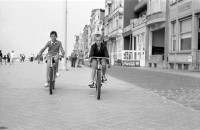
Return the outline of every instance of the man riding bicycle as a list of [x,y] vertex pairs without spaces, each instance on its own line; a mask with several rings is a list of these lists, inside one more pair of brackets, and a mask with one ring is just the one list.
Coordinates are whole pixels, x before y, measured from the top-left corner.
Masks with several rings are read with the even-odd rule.
[[[39,57],[43,52],[44,52],[47,47],[48,47],[48,54],[50,54],[56,56],[54,59],[55,63],[56,78],[57,77],[61,76],[60,75],[58,72],[58,64],[59,58],[60,58],[58,54],[59,54],[59,52],[60,50],[63,56],[63,58],[65,53],[62,46],[62,43],[60,41],[56,40],[57,36],[57,32],[56,31],[52,31],[50,34],[51,41],[48,41],[46,44],[41,50],[38,54]],[[46,58],[47,62],[47,70],[46,75],[47,77],[47,81],[44,86],[47,87],[49,84],[48,77],[49,69],[48,69],[50,65],[50,61],[47,59]]]
[[[102,36],[100,32],[96,32],[94,35],[94,38],[95,42],[91,47],[89,56],[90,58],[89,60],[92,65],[91,80],[91,81],[88,86],[92,87],[94,84],[95,77],[95,73],[97,69],[97,60],[92,58],[91,60],[91,57],[105,57],[109,58],[109,56],[108,52],[107,47],[102,41]],[[102,79],[103,81],[107,81],[106,77],[105,76],[106,70],[106,66],[107,64],[106,59],[101,59],[100,62],[101,60],[102,68]]]

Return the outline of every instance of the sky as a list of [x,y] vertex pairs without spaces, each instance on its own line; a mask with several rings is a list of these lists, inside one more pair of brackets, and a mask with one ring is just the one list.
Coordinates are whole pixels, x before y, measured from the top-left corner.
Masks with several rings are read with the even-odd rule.
[[[36,54],[41,50],[50,39],[50,32],[54,30],[59,34],[57,40],[62,42],[64,49],[66,44],[67,52],[67,56],[69,56],[73,49],[73,45],[75,42],[75,35],[79,35],[82,32],[85,25],[90,23],[90,17],[92,9],[100,8],[105,9],[105,0],[66,0],[49,0],[0,0],[0,50],[2,50],[2,54],[6,54],[14,49],[16,57],[20,54],[24,54],[28,57],[31,53]],[[67,10],[67,16],[66,13],[66,8]],[[43,52],[46,53],[47,51]]]

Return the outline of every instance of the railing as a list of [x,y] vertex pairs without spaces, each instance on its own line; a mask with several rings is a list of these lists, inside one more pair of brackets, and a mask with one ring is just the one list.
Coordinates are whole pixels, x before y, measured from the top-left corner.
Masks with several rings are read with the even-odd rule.
[[145,23],[146,21],[146,19],[147,15],[144,15],[144,16],[137,19],[133,19],[131,22],[133,23],[133,28],[140,25],[141,24]]
[[108,33],[108,37],[114,37],[122,33],[122,29],[117,29],[115,30],[110,33]]
[[121,7],[116,8],[113,12],[110,13],[112,14],[110,14],[108,19],[112,19],[114,15],[118,13],[120,15],[122,15],[124,11],[123,7],[119,6]]
[[145,59],[145,51],[141,51],[127,50],[122,50],[121,54],[122,56],[122,60],[141,60]]
[[131,30],[131,25],[126,26],[123,30],[123,33],[127,32]]

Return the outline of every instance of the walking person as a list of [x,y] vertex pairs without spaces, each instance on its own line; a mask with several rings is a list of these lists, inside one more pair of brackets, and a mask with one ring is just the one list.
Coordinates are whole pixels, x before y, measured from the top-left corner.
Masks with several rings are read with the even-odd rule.
[[7,56],[7,63],[10,63],[10,53],[8,53]]
[[73,52],[71,54],[71,67],[75,67],[77,56],[77,54],[75,50],[73,50]]
[[82,50],[81,49],[78,53],[78,60],[77,67],[81,67],[80,64],[83,64],[83,60],[84,54]]
[[0,49],[0,61],[2,66],[2,61],[3,55]]
[[23,63],[25,59],[25,55],[23,53],[22,57]]
[[19,59],[21,64],[22,61],[22,54],[20,54],[20,55]]
[[14,66],[14,57],[15,55],[13,50],[10,54],[11,62],[10,60],[10,65],[13,64]]
[[7,59],[6,54],[5,56],[4,54],[3,59],[5,63],[6,66]]

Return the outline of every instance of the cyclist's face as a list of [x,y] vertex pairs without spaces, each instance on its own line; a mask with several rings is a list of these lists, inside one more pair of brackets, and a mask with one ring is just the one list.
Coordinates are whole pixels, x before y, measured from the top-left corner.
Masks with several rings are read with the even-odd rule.
[[98,45],[101,44],[101,35],[95,35],[95,41]]
[[57,37],[55,34],[53,34],[50,36],[52,41],[55,42]]

